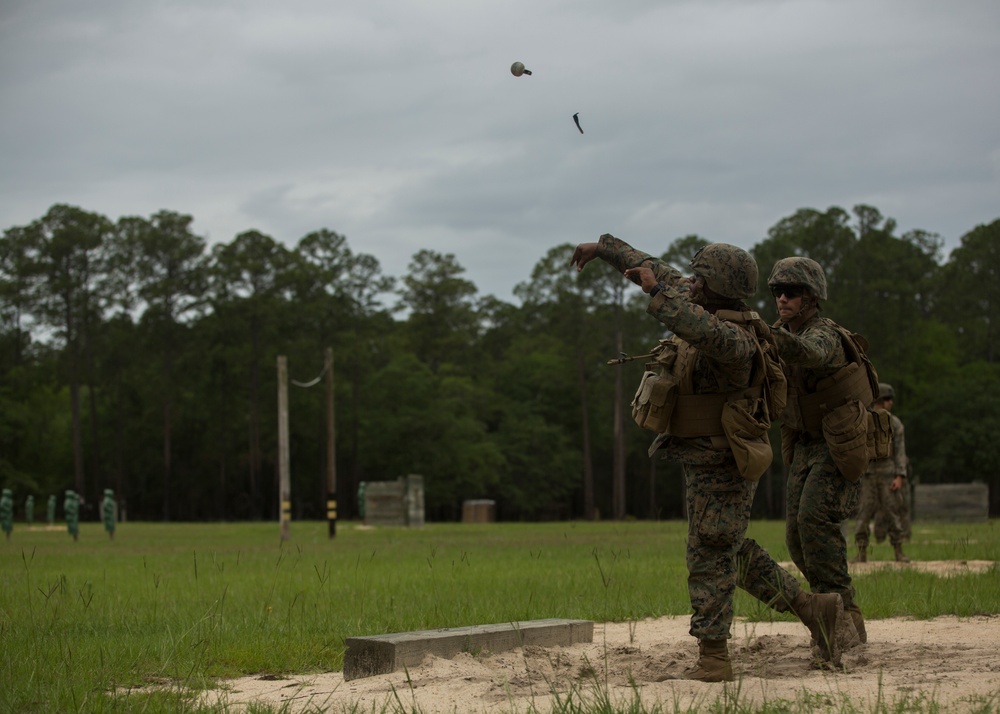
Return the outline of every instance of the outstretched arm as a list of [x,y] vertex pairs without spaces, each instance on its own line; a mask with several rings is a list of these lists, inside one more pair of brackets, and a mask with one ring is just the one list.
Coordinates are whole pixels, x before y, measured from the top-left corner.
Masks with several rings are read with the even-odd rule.
[[[637,284],[642,285],[647,293],[657,281],[667,284],[674,284],[682,291],[688,290],[686,282],[678,271],[660,259],[634,248],[627,243],[609,234],[603,234],[597,243],[581,243],[575,250],[570,262],[580,270],[588,263],[596,258],[600,258]],[[637,273],[626,272],[636,268],[644,268],[650,270],[655,281],[647,288],[643,283],[643,278]]]

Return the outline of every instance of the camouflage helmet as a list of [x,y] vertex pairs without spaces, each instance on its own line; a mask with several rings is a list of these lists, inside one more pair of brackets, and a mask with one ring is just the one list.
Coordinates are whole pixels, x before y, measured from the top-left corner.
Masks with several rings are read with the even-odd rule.
[[894,390],[891,384],[879,382],[879,389],[878,400],[889,399],[894,399]]
[[815,260],[805,257],[790,257],[779,260],[774,266],[768,281],[768,287],[779,285],[799,285],[807,287],[815,298],[822,300],[827,300],[827,289],[825,273],[822,268]]
[[707,286],[714,292],[724,297],[735,299],[742,299],[750,297],[756,292],[758,277],[758,269],[755,260],[747,251],[732,245],[721,243],[714,243],[703,247],[691,258],[690,266],[696,275],[703,277]]

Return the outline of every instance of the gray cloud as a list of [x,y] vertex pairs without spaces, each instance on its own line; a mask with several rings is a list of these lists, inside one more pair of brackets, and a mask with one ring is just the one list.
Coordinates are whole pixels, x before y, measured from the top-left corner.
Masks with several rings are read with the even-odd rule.
[[[1000,216],[1000,95],[992,90],[1000,60],[1000,7],[991,1],[970,0],[947,6],[927,0],[756,2],[414,2],[175,2],[151,5],[111,0],[83,4],[39,0],[0,7],[0,157],[0,227],[29,222],[60,201],[118,217],[168,209],[193,214],[195,229],[213,241],[227,241],[245,230],[258,229],[290,245],[312,230],[326,227],[346,235],[352,250],[374,254],[389,274],[402,275],[412,255],[423,248],[454,254],[481,291],[505,299],[551,246],[613,232],[652,251],[689,232],[748,247],[763,238],[771,225],[800,208],[869,203],[898,220],[900,231],[918,228],[941,234],[951,248],[967,230]],[[508,70],[517,59],[535,72],[515,79]],[[578,134],[571,118],[577,111],[586,133]]]

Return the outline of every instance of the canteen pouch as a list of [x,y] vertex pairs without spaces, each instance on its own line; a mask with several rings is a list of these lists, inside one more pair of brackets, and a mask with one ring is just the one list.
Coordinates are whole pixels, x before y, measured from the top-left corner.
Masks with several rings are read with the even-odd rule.
[[632,416],[636,424],[641,427],[659,434],[664,433],[669,425],[677,394],[678,386],[673,379],[656,371],[645,371],[632,402]]
[[823,415],[822,421],[822,433],[833,460],[844,478],[852,482],[857,482],[865,472],[869,462],[868,439],[868,410],[861,401],[851,401]]
[[[768,434],[769,425],[763,398],[744,398],[725,402],[722,411],[722,425],[741,476],[749,481],[758,481],[772,462],[773,456]],[[764,415],[762,419],[755,415]]]
[[889,412],[883,409],[868,410],[868,422],[867,443],[871,461],[891,458],[893,454],[893,440],[891,418]]

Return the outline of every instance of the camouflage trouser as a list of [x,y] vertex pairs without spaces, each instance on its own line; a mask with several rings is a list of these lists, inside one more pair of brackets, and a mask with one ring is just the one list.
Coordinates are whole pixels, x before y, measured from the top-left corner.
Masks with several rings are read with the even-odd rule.
[[[901,495],[902,505],[899,514],[900,525],[902,540],[907,541],[912,537],[912,527],[910,517],[910,492],[911,486],[908,480],[897,493]],[[880,543],[885,541],[888,533],[891,519],[886,513],[884,509],[880,509],[875,513],[874,528],[874,534],[876,541]]]
[[860,546],[867,546],[869,539],[869,525],[875,516],[884,517],[886,530],[891,544],[895,545],[904,543],[904,530],[903,519],[906,509],[904,490],[906,486],[894,492],[890,487],[894,479],[894,475],[883,475],[868,472],[861,478],[862,494],[855,531],[855,541]]
[[812,593],[841,593],[845,608],[850,609],[854,603],[854,590],[848,570],[846,541],[840,524],[857,509],[861,489],[860,482],[851,483],[839,473],[822,439],[796,443],[787,481],[786,526],[786,543],[793,561],[809,582]]
[[789,611],[789,603],[802,589],[794,577],[784,570],[753,540],[745,537],[756,485],[740,477],[729,450],[706,455],[706,460],[714,463],[685,463],[688,524],[687,558],[689,595],[694,613],[691,619],[690,634],[699,639],[729,639],[733,613],[733,595],[737,586],[779,611]]

